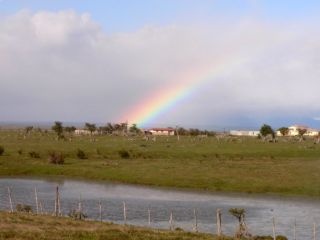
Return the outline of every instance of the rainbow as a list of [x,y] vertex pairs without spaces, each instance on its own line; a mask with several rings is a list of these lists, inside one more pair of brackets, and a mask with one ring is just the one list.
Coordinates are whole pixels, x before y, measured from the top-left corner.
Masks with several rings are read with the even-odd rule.
[[130,124],[133,123],[137,124],[139,127],[143,127],[155,120],[159,116],[163,113],[171,109],[181,101],[189,96],[199,87],[205,83],[211,81],[215,79],[220,75],[224,73],[231,65],[221,64],[217,64],[213,67],[205,67],[194,69],[174,78],[171,82],[175,82],[175,85],[164,86],[160,91],[153,93],[145,98],[137,104],[126,113],[125,113],[121,119],[129,122]]

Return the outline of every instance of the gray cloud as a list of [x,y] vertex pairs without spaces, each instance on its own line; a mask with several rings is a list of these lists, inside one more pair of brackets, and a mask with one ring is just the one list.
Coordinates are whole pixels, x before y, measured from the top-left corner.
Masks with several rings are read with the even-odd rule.
[[205,81],[195,78],[197,88],[189,98],[183,100],[156,120],[161,123],[200,124],[211,123],[248,115],[256,117],[286,114],[296,115],[303,114],[314,116],[319,115],[318,93],[320,74],[320,34],[316,27],[306,24],[297,25],[289,24],[279,26],[252,19],[233,24],[215,22],[210,25],[197,26],[175,25],[158,27],[147,26],[134,32],[124,32],[108,34],[87,14],[79,14],[73,11],[49,12],[36,12],[22,11],[13,15],[2,17],[0,23],[0,104],[2,121],[15,120],[44,120],[83,121],[87,120],[101,122],[118,120],[128,109],[132,108],[148,95],[173,87],[184,80],[176,77],[184,73],[200,67],[205,69],[204,73],[222,65],[224,70],[217,73]]

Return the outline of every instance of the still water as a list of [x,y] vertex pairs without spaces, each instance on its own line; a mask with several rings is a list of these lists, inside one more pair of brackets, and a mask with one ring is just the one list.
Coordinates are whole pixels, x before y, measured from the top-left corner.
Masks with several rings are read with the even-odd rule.
[[51,213],[54,211],[55,193],[56,186],[59,186],[62,213],[66,215],[73,209],[77,209],[80,196],[84,213],[91,219],[99,219],[99,201],[101,201],[103,220],[123,224],[123,202],[126,202],[127,224],[142,226],[148,226],[148,209],[150,209],[151,223],[150,227],[159,228],[169,228],[169,218],[172,211],[174,227],[192,231],[194,225],[194,208],[197,212],[198,228],[200,232],[216,233],[216,209],[222,209],[222,232],[231,236],[235,231],[238,221],[227,212],[231,208],[244,208],[246,212],[246,222],[250,233],[257,235],[272,235],[272,218],[275,217],[276,235],[284,235],[293,240],[294,223],[296,220],[296,239],[313,239],[313,225],[316,224],[317,235],[320,236],[320,199],[282,198],[242,195],[234,195],[212,194],[201,192],[194,192],[164,189],[100,182],[89,182],[57,179],[14,179],[6,178],[0,180],[0,210],[10,210],[8,187],[11,187],[13,204],[24,204],[31,205],[34,211],[36,209],[34,188],[37,188],[39,202],[41,202],[45,212]]

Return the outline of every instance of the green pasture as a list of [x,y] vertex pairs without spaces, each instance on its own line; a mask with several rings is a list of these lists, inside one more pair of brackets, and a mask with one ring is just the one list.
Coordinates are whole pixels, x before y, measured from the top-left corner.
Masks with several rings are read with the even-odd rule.
[[[95,180],[104,180],[128,183],[213,191],[257,193],[270,193],[290,195],[320,196],[320,145],[315,143],[311,138],[301,142],[286,137],[280,138],[277,143],[265,142],[257,138],[223,137],[213,137],[201,138],[186,136],[180,136],[179,142],[176,136],[166,137],[157,137],[154,142],[151,138],[148,142],[141,136],[128,137],[118,136],[95,136],[94,140],[89,136],[80,136],[66,135],[66,140],[56,140],[56,135],[52,132],[47,133],[34,131],[25,137],[23,130],[1,130],[0,135],[0,145],[4,147],[4,152],[0,159],[0,176],[35,176],[39,177],[52,176],[59,176]],[[49,153],[53,151],[65,155],[64,164],[58,165],[48,163]],[[86,154],[86,159],[79,159],[77,155],[79,149]],[[36,152],[40,158],[31,157],[30,152]]]

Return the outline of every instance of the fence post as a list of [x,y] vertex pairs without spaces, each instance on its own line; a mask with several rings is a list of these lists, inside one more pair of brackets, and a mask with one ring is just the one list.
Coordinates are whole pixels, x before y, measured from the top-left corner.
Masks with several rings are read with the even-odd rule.
[[170,228],[168,229],[173,230],[173,213],[171,210],[169,221]]
[[38,200],[37,189],[35,186],[34,190],[35,194],[36,210],[37,216],[39,213],[39,207]]
[[276,240],[275,227],[275,219],[273,216],[272,220],[273,224],[273,240]]
[[42,202],[40,200],[39,205],[41,214],[43,214],[44,213],[43,208]]
[[124,223],[125,225],[127,220],[126,211],[126,205],[124,201],[123,202],[123,215],[124,219]]
[[59,214],[59,207],[60,209],[59,202],[59,188],[60,187],[56,186],[56,191],[55,206],[55,216],[57,217]]
[[149,207],[148,209],[148,224],[150,227],[151,223],[151,212]]
[[198,232],[198,224],[197,217],[197,213],[196,209],[193,210],[194,218],[194,231],[197,232]]
[[13,205],[12,201],[11,190],[9,186],[8,188],[9,202],[10,207],[10,211],[12,214],[14,210],[13,209]]
[[99,214],[100,222],[102,222],[102,209],[101,200],[99,200]]
[[218,208],[216,212],[217,224],[217,233],[218,237],[220,237],[222,233],[221,218],[221,210],[219,209]]
[[296,240],[296,218],[294,221],[294,229],[293,236],[293,240]]
[[79,217],[80,221],[82,218],[82,204],[81,199],[81,195],[80,193],[79,198],[78,207]]

